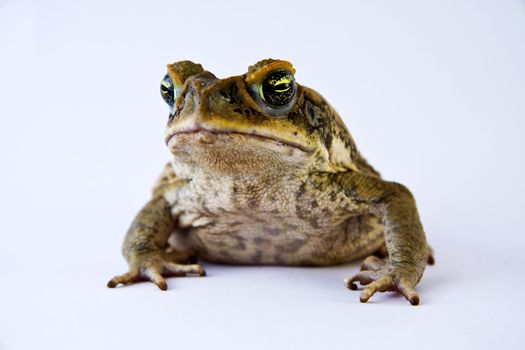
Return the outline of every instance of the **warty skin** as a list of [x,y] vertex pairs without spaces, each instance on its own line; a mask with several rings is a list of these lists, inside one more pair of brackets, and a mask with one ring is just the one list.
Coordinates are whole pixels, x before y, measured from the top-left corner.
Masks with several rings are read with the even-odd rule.
[[220,80],[196,63],[182,61],[168,65],[168,74],[163,82],[163,93],[171,108],[164,138],[173,158],[166,166],[155,186],[150,200],[137,215],[125,237],[123,253],[130,267],[127,273],[115,277],[108,282],[109,287],[148,279],[163,290],[167,289],[165,276],[205,275],[204,269],[196,263],[198,259],[227,264],[269,264],[307,266],[334,265],[365,257],[360,272],[345,281],[349,289],[357,289],[357,282],[366,287],[362,290],[360,300],[366,303],[375,292],[394,291],[401,293],[414,306],[420,302],[415,287],[423,275],[427,262],[433,262],[413,196],[407,188],[400,184],[383,180],[380,175],[360,154],[353,139],[338,114],[322,96],[313,90],[293,81],[294,67],[287,61],[268,59],[251,66],[245,74]]

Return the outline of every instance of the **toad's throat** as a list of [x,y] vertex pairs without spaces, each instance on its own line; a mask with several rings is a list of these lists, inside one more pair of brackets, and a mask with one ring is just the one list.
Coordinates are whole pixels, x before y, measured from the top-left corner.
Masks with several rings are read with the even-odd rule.
[[242,136],[255,138],[264,141],[271,141],[280,143],[290,147],[292,147],[302,151],[306,153],[313,153],[313,150],[310,148],[297,143],[272,136],[264,135],[255,132],[249,132],[241,131],[233,129],[221,129],[219,130],[199,124],[196,124],[191,127],[176,131],[170,134],[166,138],[166,144],[169,145],[171,140],[178,135],[198,135],[204,133],[210,133],[216,135],[242,135]]

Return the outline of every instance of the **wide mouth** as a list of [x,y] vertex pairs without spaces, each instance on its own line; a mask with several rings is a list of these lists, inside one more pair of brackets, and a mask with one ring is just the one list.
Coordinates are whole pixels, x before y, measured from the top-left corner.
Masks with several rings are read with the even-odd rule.
[[178,135],[198,135],[204,133],[209,133],[217,135],[241,135],[245,137],[250,137],[261,140],[266,142],[270,141],[294,148],[298,149],[306,153],[312,153],[313,150],[298,143],[293,142],[269,135],[263,135],[255,131],[251,132],[242,131],[233,129],[218,129],[200,124],[195,124],[195,125],[173,132],[167,136],[165,140],[168,146],[172,139]]

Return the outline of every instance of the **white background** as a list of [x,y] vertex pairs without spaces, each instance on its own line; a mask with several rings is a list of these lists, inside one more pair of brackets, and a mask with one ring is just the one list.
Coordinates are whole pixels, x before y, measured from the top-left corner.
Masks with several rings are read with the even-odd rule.
[[[0,0],[0,349],[190,349],[347,349],[355,347],[421,349],[515,349],[524,347],[524,236],[522,220],[525,205],[523,171],[525,100],[525,3],[521,1],[245,1],[52,1]],[[436,251],[437,266],[428,268],[418,288],[423,304],[412,308],[403,298],[390,294],[375,295],[369,304],[359,304],[359,293],[345,289],[341,280],[357,272],[358,264],[325,268],[242,267],[205,264],[209,277],[169,279],[169,292],[162,292],[148,283],[110,290],[104,286],[109,277],[127,270],[120,252],[121,239],[134,215],[148,197],[152,185],[169,155],[163,143],[163,128],[169,111],[157,91],[167,63],[187,58],[200,63],[220,77],[242,74],[250,64],[268,56],[293,61],[299,82],[320,91],[342,115],[362,152],[386,178],[404,183],[415,193],[429,241]]]

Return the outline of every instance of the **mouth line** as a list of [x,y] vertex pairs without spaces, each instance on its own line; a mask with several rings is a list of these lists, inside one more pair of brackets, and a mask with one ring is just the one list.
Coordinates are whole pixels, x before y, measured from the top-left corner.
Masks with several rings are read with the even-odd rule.
[[177,135],[186,134],[196,134],[203,131],[218,135],[241,135],[268,141],[269,140],[281,143],[281,144],[298,149],[306,153],[312,153],[312,150],[301,145],[290,141],[283,140],[278,138],[262,135],[256,133],[252,133],[244,132],[232,129],[226,130],[218,130],[198,124],[187,129],[175,132],[167,136],[165,141],[167,145],[173,137]]

